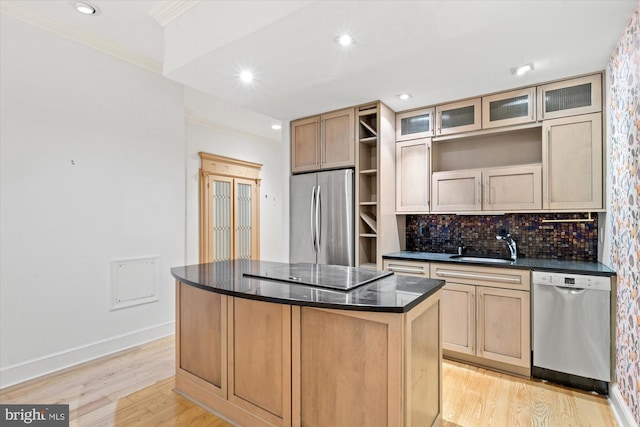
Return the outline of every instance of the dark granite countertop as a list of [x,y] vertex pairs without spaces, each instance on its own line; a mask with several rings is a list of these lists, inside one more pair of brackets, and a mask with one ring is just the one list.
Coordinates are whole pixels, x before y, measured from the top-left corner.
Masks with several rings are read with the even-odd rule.
[[288,266],[288,264],[262,261],[242,260],[233,260],[177,267],[171,269],[172,276],[182,282],[206,290],[232,296],[284,304],[363,311],[390,312],[402,313],[407,312],[441,288],[445,283],[441,280],[410,277],[393,274],[348,291],[334,290],[294,283],[245,277],[245,273],[258,275],[265,270]]
[[480,262],[474,262],[451,258],[453,254],[422,252],[402,251],[382,255],[384,259],[409,260],[415,261],[436,262],[459,264],[481,265],[486,267],[505,268],[510,268],[530,270],[549,271],[577,274],[604,276],[610,277],[616,274],[614,270],[603,264],[598,262],[593,262],[566,260],[535,258],[519,258],[513,262],[505,264],[492,264]]

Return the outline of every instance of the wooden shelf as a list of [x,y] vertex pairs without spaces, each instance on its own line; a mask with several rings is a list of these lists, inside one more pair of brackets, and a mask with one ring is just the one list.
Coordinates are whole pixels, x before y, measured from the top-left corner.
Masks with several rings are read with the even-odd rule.
[[376,270],[377,269],[377,265],[374,263],[365,263],[358,266],[361,268],[372,269]]
[[362,145],[363,144],[370,146],[375,146],[377,143],[377,136],[371,136],[373,137],[368,137],[359,139],[359,141]]
[[360,119],[360,125],[364,127],[367,131],[371,133],[373,137],[377,137],[377,131],[364,121],[365,120]]
[[376,218],[375,216],[370,214],[363,211],[360,211],[360,216],[365,223],[372,229],[374,233],[377,233],[377,223]]
[[377,114],[378,110],[377,111],[377,106],[372,106],[372,107],[358,111],[358,116],[365,116]]
[[361,170],[358,172],[362,175],[374,175],[377,173],[377,169],[364,169],[366,170]]

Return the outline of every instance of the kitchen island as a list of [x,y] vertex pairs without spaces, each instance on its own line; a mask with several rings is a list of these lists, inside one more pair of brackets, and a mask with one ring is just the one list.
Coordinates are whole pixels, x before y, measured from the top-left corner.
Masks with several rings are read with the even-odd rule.
[[307,264],[287,264],[246,260],[234,260],[172,268],[171,272],[176,280],[176,391],[225,418],[244,426],[429,426],[441,424],[441,289],[445,281],[399,276],[383,272],[344,267]]

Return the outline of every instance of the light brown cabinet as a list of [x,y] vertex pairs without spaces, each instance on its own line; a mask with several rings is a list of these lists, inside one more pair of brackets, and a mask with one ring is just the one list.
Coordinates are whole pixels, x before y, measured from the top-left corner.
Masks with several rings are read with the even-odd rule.
[[501,93],[488,96],[482,98],[482,128],[487,129],[504,126],[518,125],[535,122],[536,118],[535,87]]
[[437,212],[499,211],[538,210],[542,208],[542,181],[540,165],[525,165],[494,168],[483,170],[469,170],[438,172],[432,174],[433,196],[431,210]]
[[436,136],[447,135],[455,133],[472,131],[481,129],[482,124],[481,119],[481,98],[476,98],[437,106],[436,111],[437,120]]
[[602,122],[601,113],[595,113],[550,120],[545,120],[543,124],[543,134],[544,208],[555,210],[578,210],[603,209],[603,175],[602,142]]
[[[245,425],[291,426],[291,306],[231,297],[200,289],[177,281],[176,288],[176,300],[178,319],[176,327],[177,332],[176,389],[189,392],[190,397],[216,408]],[[258,423],[257,419],[267,421]]]
[[444,355],[447,357],[524,376],[530,376],[531,339],[530,334],[530,271],[438,263],[431,263],[431,278],[446,280],[442,298],[443,309],[442,334]]
[[530,368],[530,293],[526,291],[488,287],[477,287],[477,355],[484,359],[517,366],[528,369]]
[[[438,426],[442,421],[442,400],[441,291],[437,291],[405,313],[372,312],[295,306],[222,295],[177,281],[176,286],[176,389],[190,398],[243,426],[262,427],[364,426],[381,427]],[[214,272],[220,281],[233,282],[234,270],[220,267]]]
[[593,75],[561,81],[543,85],[538,87],[539,112],[539,118],[545,120],[563,117],[593,113],[602,111],[602,74]]
[[334,426],[338,427],[363,426],[371,427],[430,426],[442,425],[441,375],[441,347],[440,320],[442,311],[439,292],[405,314],[364,312],[348,310],[328,310],[309,307],[294,307],[292,329],[294,348],[292,359],[294,378],[292,408],[294,426],[315,427]]
[[316,170],[320,169],[320,116],[291,121],[291,172],[300,172]]
[[425,109],[413,110],[396,114],[396,142],[404,141],[429,137],[434,136],[434,108],[423,108]]
[[228,401],[240,408],[276,426],[291,426],[291,306],[239,298],[229,297],[228,312],[229,316],[228,359]]
[[405,141],[396,143],[396,212],[401,213],[425,213],[429,212],[430,164],[429,156],[431,144],[430,138]]
[[259,171],[262,165],[201,152],[200,187],[200,262],[212,262],[233,259],[255,259],[259,258],[260,241],[259,237],[260,187]]
[[[178,350],[176,354],[176,370],[182,376],[208,392],[224,399],[227,397],[227,296],[206,291],[177,281],[176,286],[176,342]],[[188,307],[188,310],[181,310],[180,307]],[[189,351],[181,351],[187,347]]]
[[482,172],[479,170],[463,170],[459,171],[433,172],[432,176],[432,199],[431,210],[434,212],[456,212],[479,211],[482,209]]
[[443,349],[471,355],[475,355],[476,349],[475,345],[476,325],[476,286],[448,282],[443,289],[442,304],[447,309],[443,311],[442,327],[443,343]]
[[355,166],[354,115],[354,108],[349,108],[313,117],[292,121],[291,126],[291,169],[292,173],[345,167],[351,167]]
[[507,211],[530,210],[537,210],[542,208],[542,170],[541,165],[529,165],[525,166],[515,166],[487,169],[482,172],[484,182],[483,195],[483,210],[490,211]]

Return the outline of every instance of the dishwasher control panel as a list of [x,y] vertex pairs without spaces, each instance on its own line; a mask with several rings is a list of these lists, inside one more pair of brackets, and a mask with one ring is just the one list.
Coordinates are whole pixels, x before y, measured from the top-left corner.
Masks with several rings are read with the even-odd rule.
[[577,288],[598,290],[607,291],[611,290],[610,278],[605,276],[594,276],[552,272],[534,271],[532,273],[532,281],[534,285],[542,285]]

